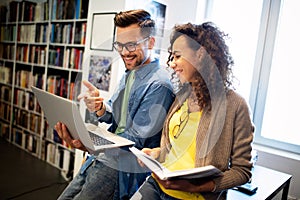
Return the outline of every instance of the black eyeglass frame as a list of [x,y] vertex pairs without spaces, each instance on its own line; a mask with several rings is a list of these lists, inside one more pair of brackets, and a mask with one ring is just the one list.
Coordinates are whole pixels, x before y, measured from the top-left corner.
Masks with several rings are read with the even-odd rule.
[[[188,122],[189,118],[189,114],[191,114],[187,111],[183,111],[185,112],[182,112],[179,119],[180,119],[180,120],[179,124],[176,124],[173,128],[172,133],[174,138],[177,139],[179,137],[186,126]],[[176,133],[176,134],[173,133],[177,132]],[[176,129],[178,130],[175,130]]]
[[[116,41],[114,42],[113,43],[113,47],[116,51],[121,52],[122,52],[124,47],[125,47],[127,51],[132,52],[136,51],[136,49],[137,45],[138,45],[143,42],[144,42],[149,39],[150,39],[150,36],[149,36],[147,37],[146,37],[138,41],[134,42],[128,42],[124,44],[121,43]],[[119,48],[120,47],[122,48]]]

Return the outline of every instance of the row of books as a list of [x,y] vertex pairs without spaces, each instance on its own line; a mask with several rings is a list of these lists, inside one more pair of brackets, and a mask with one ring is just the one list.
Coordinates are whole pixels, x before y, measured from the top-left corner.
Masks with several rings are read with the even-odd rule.
[[34,43],[35,41],[36,25],[32,24],[28,25],[22,25],[18,26],[18,30],[17,41],[19,42],[30,43]]
[[[68,48],[64,51],[64,47],[58,47],[55,49],[49,49],[49,55],[48,64],[53,66],[66,68],[67,69],[82,69],[83,56],[84,52],[82,49],[76,48]],[[45,65],[45,62],[47,50],[46,47],[31,45],[33,46],[21,45],[17,45],[16,61],[18,61],[41,65]],[[4,59],[13,60],[14,56],[15,46],[13,45],[6,45],[0,44],[0,58]]]
[[45,151],[41,153],[45,156],[45,160],[50,163],[62,169],[63,176],[67,178],[65,179],[71,179],[73,175],[74,161],[74,154],[69,150],[65,148],[59,146],[55,144],[50,142],[46,142],[45,145]]
[[48,29],[48,25],[41,24],[37,24],[36,26],[35,41],[35,42],[40,43],[46,43],[47,41]]
[[80,88],[81,90],[80,83],[82,82],[71,82],[69,83],[65,78],[58,75],[49,75],[47,79],[47,85],[46,89],[47,91],[60,96],[67,98],[71,100],[76,100],[78,95],[80,94]]
[[63,47],[58,47],[55,49],[50,49],[49,52],[49,65],[65,68],[70,69],[82,69],[83,55],[84,50],[76,48],[67,48],[65,51]]
[[22,129],[14,128],[11,140],[12,141],[16,144],[29,151],[32,153],[37,154],[39,151],[39,146],[40,148],[39,142],[40,144],[40,138],[31,134],[26,131],[25,131]]
[[[69,83],[68,78],[63,77],[59,75],[48,75],[46,82],[46,90],[52,93],[63,97],[68,98],[73,100],[73,95],[79,95],[80,88],[77,84],[76,89],[74,81]],[[31,85],[33,85],[39,88],[43,88],[45,78],[45,74],[37,73],[33,74],[33,71],[19,70],[16,73],[15,81],[15,85],[21,88],[25,88],[30,89]],[[26,101],[26,97],[29,101],[29,98],[32,93],[28,91],[21,89],[15,89],[14,97],[19,99],[14,99],[14,101],[19,103],[21,107],[26,108],[33,109],[29,104],[32,102]],[[11,87],[7,86],[1,86],[1,99],[7,100],[9,103],[11,96]],[[25,95],[25,99],[21,98]],[[24,102],[25,105],[22,104],[23,100]]]
[[[37,154],[41,149],[41,158],[46,161],[62,169],[62,172],[67,179],[71,179],[73,175],[74,161],[74,156],[71,149],[66,148],[49,141],[41,141],[41,136],[34,135],[24,129],[20,128],[14,127],[12,131],[11,140],[14,143],[33,154]],[[4,123],[0,123],[1,136],[8,139],[9,139],[8,134],[9,136],[9,125]],[[42,142],[42,145],[39,144]]]
[[[11,1],[7,8],[1,5],[1,17],[0,19],[4,21],[15,22],[17,21],[17,12],[19,9],[19,16],[18,21],[32,21],[49,20],[48,12],[49,14],[49,5],[48,1],[35,3],[36,2],[24,1],[19,2],[15,1]],[[52,19],[56,20],[65,19],[83,19],[87,18],[88,8],[88,0],[52,0]],[[7,21],[6,16],[7,10],[9,14]]]
[[3,11],[3,13],[1,13],[1,21],[5,22],[7,21],[6,16],[7,10],[9,14],[8,22],[16,22],[17,20],[17,12],[19,9],[18,17],[19,15],[18,21],[22,22],[25,21],[41,21],[48,20],[49,18],[49,6],[48,1],[35,3],[36,2],[26,1],[20,1],[22,2],[12,1],[10,2],[7,7],[5,6],[1,6],[1,11]]
[[50,42],[53,43],[60,43],[71,44],[72,42],[72,32],[73,32],[72,28],[72,24],[62,24],[58,23],[56,24],[52,24],[51,27],[51,33]]
[[47,123],[45,120],[45,130],[47,130],[45,133],[44,138],[46,138],[46,141],[42,153],[42,158],[43,158],[48,162],[62,169],[62,175],[67,179],[68,179],[72,178],[73,174],[74,162],[74,155],[73,155],[71,147],[68,145],[62,140],[60,138],[55,130],[49,128]]
[[70,19],[83,19],[87,18],[88,6],[88,0],[53,0],[52,9],[52,18],[53,20]]
[[46,47],[41,46],[37,46],[33,45],[34,46],[22,45],[18,45],[17,48],[17,52],[16,61],[19,61],[28,63],[32,63],[40,65],[45,65],[45,61],[46,57],[45,58]]
[[18,3],[17,1],[11,1],[8,6],[8,21],[11,22],[16,22],[17,20]]
[[36,99],[33,94],[33,93],[20,89],[15,89],[14,92],[14,105],[19,106],[17,107],[23,108],[27,110],[38,112],[40,112],[40,109],[38,105],[37,107]]
[[32,71],[22,70],[17,70],[15,76],[15,85],[22,88],[30,88],[32,85],[37,87],[39,88],[43,88],[44,78],[45,75],[41,73],[35,73],[35,75]]
[[52,75],[47,78],[47,88],[46,88],[48,92],[58,95],[62,97],[67,98],[68,96],[68,80],[63,77],[55,75]]
[[14,107],[13,114],[13,121],[14,125],[18,126],[31,131],[31,132],[36,134],[37,135],[42,135],[42,131],[41,133],[43,126],[42,128],[43,121],[41,116],[42,115],[31,112],[27,112],[29,111],[22,109],[17,108],[19,107]]
[[8,26],[1,26],[0,29],[1,33],[0,31],[0,40],[3,41],[15,41],[16,37],[16,26],[14,25],[10,25]]
[[21,1],[19,5],[19,19],[17,19],[21,22],[26,21],[41,21],[48,20],[49,18],[49,14],[48,16],[49,10],[49,5],[47,1],[45,2],[40,2],[36,3],[28,1]]
[[21,109],[17,107],[14,107],[13,110],[13,117],[12,122],[13,120],[13,125],[27,129],[28,129],[29,125],[29,114],[28,110]]
[[30,113],[29,116],[29,130],[33,132],[39,134],[37,133],[41,133],[43,126],[42,128],[43,120],[41,116],[41,115],[33,113]]
[[0,58],[4,59],[13,60],[14,58],[15,49],[16,49],[15,45],[11,44],[2,44],[1,42],[0,47]]
[[[72,24],[66,24],[56,23],[51,25],[51,31],[50,42],[53,43],[75,44],[79,44],[83,45],[85,44],[86,32],[86,22],[82,22],[84,23],[80,23],[76,24],[74,31],[73,28],[74,28]],[[73,30],[74,32],[74,42],[72,41],[73,39]]]
[[[32,24],[28,25],[19,25],[18,28],[17,40],[18,42],[29,43],[45,43],[47,40],[48,25],[42,24]],[[13,35],[15,34],[15,30],[13,28],[9,28],[9,30],[5,31]],[[7,36],[9,41],[14,41],[14,38],[16,37]]]
[[[37,24],[37,25],[34,24],[30,25],[28,24],[18,25],[18,41],[23,42],[31,42],[46,41],[47,29],[48,25],[41,25]],[[52,33],[55,33],[51,37],[51,42],[63,42],[61,41],[55,41],[54,38],[61,40],[58,38],[62,38],[61,35],[65,36],[68,35],[67,37],[71,37],[72,31],[72,27],[68,27],[71,25],[65,25],[66,27],[62,27],[64,25],[58,24],[52,24]],[[16,35],[16,25],[12,25],[8,26],[1,26],[1,41],[15,41]],[[75,38],[76,44],[84,44],[85,40],[86,28],[86,23],[82,23],[81,27],[76,26],[75,31]],[[19,16],[21,18],[20,21],[28,21],[26,18],[28,17],[32,18],[28,13],[23,13],[22,9],[19,11],[22,12]],[[26,1],[21,2],[21,6],[23,10],[26,5],[34,6],[34,3],[29,3]],[[35,21],[48,20],[41,16],[39,17],[33,17],[30,21],[34,19]],[[43,33],[42,39],[37,40],[35,34]],[[88,3],[84,2],[84,3],[80,2],[83,0],[77,0],[79,5],[83,5],[87,7]],[[83,16],[87,17],[87,11],[82,12],[78,12]],[[72,0],[58,0],[63,3]],[[42,7],[39,2],[35,7],[38,8]],[[75,12],[75,10],[71,8],[70,12]],[[15,3],[11,3],[11,5],[15,5]],[[42,3],[43,4],[48,5],[48,3]],[[36,28],[39,32],[36,33]],[[64,32],[61,30],[66,29]],[[41,27],[37,27],[35,26],[43,26]],[[42,10],[45,8],[41,8]],[[84,9],[87,10],[87,8]],[[69,33],[68,32],[70,28]]]

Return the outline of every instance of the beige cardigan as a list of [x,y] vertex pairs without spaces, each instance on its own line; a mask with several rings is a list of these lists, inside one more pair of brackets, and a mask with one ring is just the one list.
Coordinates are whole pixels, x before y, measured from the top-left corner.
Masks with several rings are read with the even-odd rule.
[[[251,160],[251,145],[253,138],[254,126],[251,120],[250,113],[248,105],[244,99],[231,89],[224,96],[223,100],[218,103],[212,103],[212,110],[210,111],[204,109],[198,126],[196,142],[196,167],[212,164],[224,172],[224,176],[214,179],[216,186],[215,192],[201,193],[207,199],[217,199],[219,195],[223,196],[218,199],[226,199],[226,190],[233,187],[247,182],[251,177],[251,169],[252,165]],[[164,156],[171,147],[169,141],[168,135],[169,135],[168,125],[171,117],[178,109],[189,95],[188,91],[183,94],[179,95],[170,109],[164,125],[161,143],[161,153],[160,161],[163,162]],[[206,139],[206,143],[202,142]],[[223,191],[221,195],[219,193]]]

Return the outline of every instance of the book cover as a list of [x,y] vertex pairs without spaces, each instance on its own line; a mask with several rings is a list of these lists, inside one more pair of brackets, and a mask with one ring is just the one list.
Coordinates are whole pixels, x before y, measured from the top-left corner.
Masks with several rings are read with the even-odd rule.
[[210,165],[184,170],[170,171],[159,162],[150,156],[141,151],[134,147],[129,147],[130,151],[139,159],[154,173],[162,180],[173,179],[195,179],[208,177],[221,176],[222,172],[214,166]]

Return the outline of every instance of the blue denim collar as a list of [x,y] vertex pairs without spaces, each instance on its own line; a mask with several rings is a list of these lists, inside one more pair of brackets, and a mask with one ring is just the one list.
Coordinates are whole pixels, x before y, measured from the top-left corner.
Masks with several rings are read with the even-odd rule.
[[[144,79],[153,69],[153,67],[158,67],[159,65],[159,61],[160,60],[156,59],[150,63],[143,66],[139,68],[135,71],[135,77],[138,77],[140,79]],[[128,75],[130,71],[131,70],[126,70],[126,76],[128,76]]]

